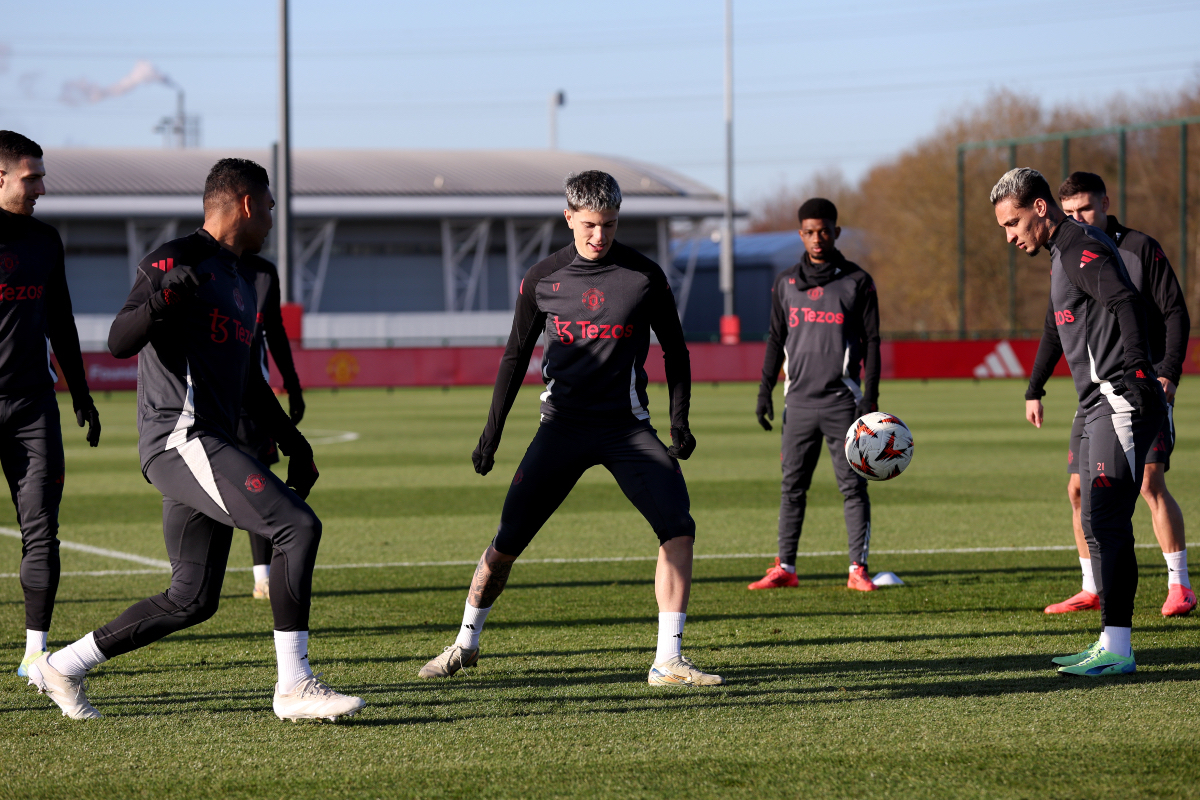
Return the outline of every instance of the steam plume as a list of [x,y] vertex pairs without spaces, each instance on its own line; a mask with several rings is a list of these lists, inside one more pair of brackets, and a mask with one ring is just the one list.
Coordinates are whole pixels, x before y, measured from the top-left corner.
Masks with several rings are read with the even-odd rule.
[[109,86],[101,86],[83,78],[67,82],[63,86],[61,101],[69,105],[80,105],[94,103],[107,99],[124,95],[140,85],[152,83],[158,83],[174,88],[175,84],[169,77],[162,73],[148,60],[139,60],[129,74]]

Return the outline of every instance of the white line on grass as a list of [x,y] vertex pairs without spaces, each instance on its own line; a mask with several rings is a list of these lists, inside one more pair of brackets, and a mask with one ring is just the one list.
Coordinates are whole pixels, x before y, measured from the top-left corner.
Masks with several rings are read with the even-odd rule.
[[[134,555],[74,543],[60,542],[60,547],[159,566],[157,570],[111,570],[63,572],[61,576],[109,576],[158,574],[170,568],[169,563]],[[875,550],[873,555],[924,555],[1064,551],[1073,551],[1076,547],[1069,545],[1051,546],[1027,546],[929,549]],[[445,560],[447,561],[317,564],[314,569],[323,570],[387,568],[410,568],[456,566],[476,566],[478,560]],[[639,562],[656,561],[658,556],[521,559],[522,564],[569,564]],[[701,554],[694,556],[695,560],[716,560],[773,558],[775,554],[738,553],[734,554]],[[798,552],[800,558],[833,557],[844,555],[844,551]],[[250,572],[250,567],[228,567],[226,572]],[[19,578],[19,573],[0,573],[0,578]],[[0,533],[19,536],[18,532],[0,527]],[[1138,548],[1151,548],[1159,546],[1154,544],[1134,544]]]
[[307,439],[310,445],[322,445],[344,443],[355,441],[360,438],[360,434],[352,431],[339,431],[331,430],[309,429]]
[[[59,540],[60,549],[72,550],[116,559],[129,561],[166,570],[171,569],[169,561],[149,558],[133,554],[77,543]],[[7,528],[0,528],[0,535],[21,539],[20,531]]]

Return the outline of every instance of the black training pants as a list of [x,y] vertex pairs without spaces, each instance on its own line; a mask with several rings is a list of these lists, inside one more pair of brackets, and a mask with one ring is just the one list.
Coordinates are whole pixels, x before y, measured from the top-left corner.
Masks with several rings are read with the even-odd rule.
[[49,632],[60,575],[58,516],[64,481],[64,458],[59,410],[55,392],[51,390],[32,396],[0,395],[0,460],[17,514],[22,543],[20,582],[24,592],[26,629]]
[[844,498],[844,515],[848,538],[849,557],[852,562],[867,565],[870,540],[870,502],[867,490],[867,481],[852,470],[844,455],[846,432],[857,418],[853,399],[841,404],[820,408],[786,405],[782,434],[782,485],[779,521],[779,560],[785,564],[794,564],[805,517],[808,491],[820,456],[822,439],[828,447],[838,487]]
[[648,422],[597,423],[584,425],[546,418],[539,428],[514,476],[503,507],[501,521],[493,545],[498,552],[511,556],[519,556],[556,509],[560,506],[583,473],[593,466],[602,465],[612,473],[623,492],[648,521],[661,543],[680,536],[695,537],[695,523],[690,514],[690,500],[679,464],[668,452]]
[[1102,626],[1131,627],[1138,577],[1132,523],[1132,518],[1141,486],[1146,456],[1163,426],[1162,413],[1138,416],[1125,412],[1095,418],[1085,422],[1079,446],[1079,462],[1082,498],[1081,522],[1088,544],[1100,601]]
[[96,644],[109,659],[209,619],[217,609],[234,527],[268,538],[274,548],[270,582],[270,598],[276,631],[308,630],[312,575],[321,534],[321,523],[309,507],[266,467],[220,437],[202,433],[150,461],[146,471],[151,482],[163,493],[164,538],[172,567],[171,586],[164,592],[134,604],[112,622],[96,630]]
[[[280,461],[278,449],[269,436],[243,411],[239,419],[237,435],[239,449],[257,460],[267,467]],[[269,539],[250,532],[249,539],[252,562],[255,566],[270,564],[273,557],[273,549]]]

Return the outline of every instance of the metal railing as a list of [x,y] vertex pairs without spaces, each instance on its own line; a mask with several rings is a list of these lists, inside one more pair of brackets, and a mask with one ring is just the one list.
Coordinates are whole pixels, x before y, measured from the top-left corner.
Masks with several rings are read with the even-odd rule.
[[[1070,141],[1077,139],[1116,134],[1118,138],[1118,183],[1117,200],[1118,218],[1126,220],[1127,132],[1179,126],[1179,230],[1180,253],[1178,264],[1179,279],[1185,294],[1187,289],[1188,185],[1187,177],[1188,125],[1200,124],[1200,115],[1171,120],[1122,125],[1021,137],[961,143],[957,146],[958,318],[958,335],[963,338],[967,336],[966,309],[965,155],[967,151],[1008,147],[1009,169],[1017,167],[1017,148],[1022,145],[1042,144],[1057,141],[1061,142],[1060,162],[1063,181],[1070,175]],[[1016,250],[1009,245],[1008,282],[1008,305],[1010,329],[1017,330],[1016,287]]]

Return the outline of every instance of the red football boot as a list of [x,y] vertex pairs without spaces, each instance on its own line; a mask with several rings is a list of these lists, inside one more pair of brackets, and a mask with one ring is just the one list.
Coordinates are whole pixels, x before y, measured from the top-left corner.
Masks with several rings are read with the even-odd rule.
[[1169,588],[1169,593],[1160,613],[1165,617],[1176,616],[1183,616],[1188,614],[1197,606],[1197,599],[1194,591],[1179,584],[1171,584]]
[[854,589],[860,591],[874,591],[878,588],[871,580],[867,572],[866,566],[853,561],[850,567],[847,588]]
[[781,565],[780,560],[777,556],[774,565],[768,569],[763,578],[748,585],[749,590],[783,588],[796,588],[799,582],[796,573],[786,571]]
[[1059,603],[1048,605],[1043,611],[1047,614],[1055,614],[1081,611],[1100,610],[1100,603],[1098,595],[1082,589],[1080,592],[1068,599]]

